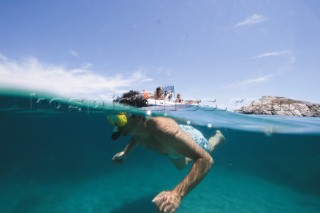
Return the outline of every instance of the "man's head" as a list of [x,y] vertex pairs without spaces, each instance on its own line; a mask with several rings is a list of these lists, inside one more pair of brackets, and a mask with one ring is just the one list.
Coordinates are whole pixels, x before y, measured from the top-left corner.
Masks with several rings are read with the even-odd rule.
[[[120,113],[121,114],[112,115],[108,115],[107,118],[108,122],[109,121],[110,125],[114,126],[114,129],[111,137],[112,137],[113,140],[119,139],[120,135],[126,135],[130,133],[130,132],[135,126],[137,119],[135,119],[135,115]],[[147,101],[139,92],[135,91],[131,91],[127,93],[122,94],[122,98],[116,100],[115,102],[135,107],[143,107],[147,106]]]
[[109,115],[107,117],[108,122],[109,120],[110,125],[114,126],[114,129],[111,137],[112,137],[113,140],[116,140],[122,135],[126,136],[134,131],[135,131],[136,127],[138,127],[145,119],[143,115],[139,115],[131,114],[127,113],[129,114],[125,114]]

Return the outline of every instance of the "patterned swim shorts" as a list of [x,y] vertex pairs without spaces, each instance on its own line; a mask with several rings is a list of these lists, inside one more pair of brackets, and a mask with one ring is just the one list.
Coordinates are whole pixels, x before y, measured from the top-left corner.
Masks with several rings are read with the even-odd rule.
[[187,133],[192,136],[193,140],[205,150],[209,153],[208,141],[199,130],[196,129],[189,125],[183,125],[179,124],[180,128]]

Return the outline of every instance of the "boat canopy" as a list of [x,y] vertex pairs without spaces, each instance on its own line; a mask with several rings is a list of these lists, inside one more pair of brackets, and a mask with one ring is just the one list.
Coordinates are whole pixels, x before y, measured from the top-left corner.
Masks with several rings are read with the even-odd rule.
[[165,86],[162,86],[162,90],[165,95],[167,91],[167,94],[172,94],[172,97],[175,98],[174,87],[173,85],[169,85]]

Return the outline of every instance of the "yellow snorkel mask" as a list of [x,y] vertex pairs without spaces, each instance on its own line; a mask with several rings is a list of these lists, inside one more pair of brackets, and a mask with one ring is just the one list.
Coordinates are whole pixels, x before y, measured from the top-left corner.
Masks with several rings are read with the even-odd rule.
[[111,126],[123,127],[124,126],[127,124],[127,119],[126,115],[122,114],[118,114],[116,115],[110,115],[106,116],[107,119]]

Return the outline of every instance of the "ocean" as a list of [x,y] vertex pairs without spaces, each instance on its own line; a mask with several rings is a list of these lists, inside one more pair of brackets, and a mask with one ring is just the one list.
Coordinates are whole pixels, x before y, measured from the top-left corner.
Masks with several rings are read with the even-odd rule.
[[94,99],[66,98],[57,97],[49,94],[18,90],[1,90],[0,95],[0,212],[6,213],[112,213],[157,212],[152,200],[160,191],[173,189],[183,178],[191,167],[177,171],[166,157],[140,147],[133,151],[123,165],[116,165],[111,160],[114,155],[125,147],[130,137],[122,137],[116,141],[111,140],[112,127],[107,122],[106,115],[125,111],[152,116],[168,116],[183,124],[189,124],[200,130],[208,139],[218,128],[226,138],[226,143],[219,145],[213,153],[214,164],[204,180],[183,199],[177,213],[251,213],[255,212],[268,213],[320,213],[320,118],[246,115],[202,105],[187,108],[159,107],[137,109],[116,105],[111,102]]

